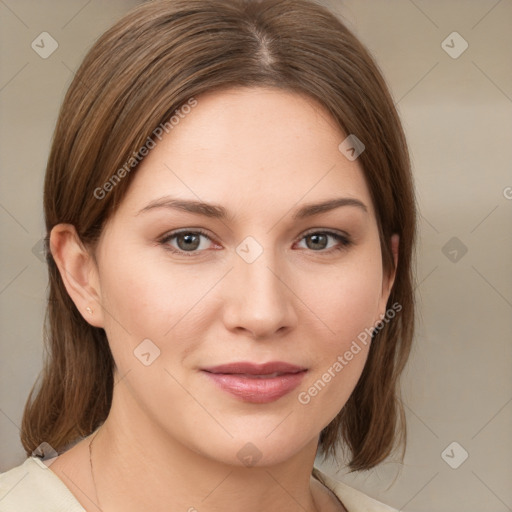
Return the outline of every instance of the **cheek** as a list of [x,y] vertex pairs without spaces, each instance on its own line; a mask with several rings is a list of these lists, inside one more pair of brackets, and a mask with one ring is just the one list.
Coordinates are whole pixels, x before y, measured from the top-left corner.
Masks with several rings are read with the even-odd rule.
[[[380,253],[374,251],[368,259],[361,258],[331,274],[330,278],[316,279],[317,286],[307,295],[308,303],[319,318],[310,327],[309,337],[315,340],[314,347],[315,363],[309,378],[300,389],[298,401],[312,417],[322,418],[323,427],[327,425],[341,410],[350,396],[360,377],[367,359],[371,341],[371,330],[378,318],[382,281],[382,275],[379,257]],[[324,286],[318,287],[321,282]]]
[[[128,364],[133,351],[144,339],[149,339],[161,350],[162,359],[171,358],[178,363],[181,359],[180,355],[193,349],[205,327],[201,319],[207,316],[199,314],[204,309],[206,301],[204,295],[215,283],[219,277],[215,275],[204,276],[200,279],[194,276],[193,265],[184,265],[179,268],[162,259],[144,257],[133,251],[129,257],[116,261],[105,259],[104,264],[101,289],[105,328],[116,363],[124,358]],[[169,353],[172,346],[172,354]]]
[[330,352],[328,347],[339,350],[365,330],[373,326],[378,319],[382,293],[382,271],[379,258],[381,254],[374,251],[366,258],[356,258],[321,276],[312,276],[305,281],[301,292],[317,315],[320,326],[326,334],[323,338],[327,342],[326,353]]

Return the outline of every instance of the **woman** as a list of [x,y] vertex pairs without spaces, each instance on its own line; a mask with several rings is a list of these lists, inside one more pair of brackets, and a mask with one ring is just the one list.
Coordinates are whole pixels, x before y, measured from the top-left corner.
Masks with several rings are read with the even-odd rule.
[[46,173],[44,198],[50,281],[47,322],[49,352],[40,386],[28,398],[20,436],[28,459],[0,477],[0,508],[4,512],[40,509],[70,511],[116,510],[381,511],[392,509],[327,476],[314,466],[315,454],[337,455],[339,446],[352,470],[371,469],[406,441],[397,383],[409,353],[413,332],[412,256],[415,234],[415,207],[407,148],[400,122],[381,74],[366,50],[333,14],[307,0],[166,0],[146,3],[125,16],[97,41],[78,70],[62,105]]

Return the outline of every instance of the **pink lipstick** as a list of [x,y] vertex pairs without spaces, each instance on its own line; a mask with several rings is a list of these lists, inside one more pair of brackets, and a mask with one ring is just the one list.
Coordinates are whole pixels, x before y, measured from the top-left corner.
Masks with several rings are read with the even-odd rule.
[[202,369],[203,372],[221,388],[244,401],[254,403],[267,403],[277,400],[290,392],[298,386],[307,372],[306,368],[282,362],[277,361],[263,364],[258,364],[247,362],[236,362]]

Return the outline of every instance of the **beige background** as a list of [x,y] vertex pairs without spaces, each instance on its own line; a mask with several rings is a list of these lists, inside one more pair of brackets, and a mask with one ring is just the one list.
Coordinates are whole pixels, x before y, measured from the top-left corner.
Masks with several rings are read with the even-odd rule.
[[[332,0],[328,2],[373,52],[388,81],[402,118],[410,144],[421,216],[417,266],[419,319],[415,348],[404,379],[404,393],[410,438],[403,466],[391,461],[370,472],[352,475],[330,463],[322,465],[325,471],[406,512],[498,512],[512,510],[512,271],[512,171],[512,2],[508,0],[436,1],[386,0],[348,1]],[[0,357],[0,472],[20,463],[26,458],[19,441],[19,426],[26,397],[41,368],[41,330],[45,301],[46,269],[37,256],[37,243],[44,234],[41,208],[43,173],[59,105],[70,79],[93,40],[137,1],[29,0],[0,0],[0,110],[1,175],[0,208],[1,252],[0,285],[1,322]],[[30,47],[33,40],[43,31],[50,33],[60,46],[45,60]],[[469,46],[458,58],[452,58],[442,47],[454,53],[462,49],[463,40],[450,34],[456,30]],[[466,451],[469,458],[455,470],[440,455],[454,441],[444,458],[455,466]]]

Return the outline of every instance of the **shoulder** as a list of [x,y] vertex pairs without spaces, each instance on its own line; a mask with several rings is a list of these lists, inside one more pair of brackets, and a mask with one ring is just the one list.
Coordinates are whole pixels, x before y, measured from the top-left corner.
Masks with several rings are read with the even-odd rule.
[[22,464],[0,474],[0,512],[32,512],[36,510],[40,512],[86,512],[83,508],[65,485],[54,472],[50,469],[37,457],[28,457]]
[[398,512],[397,510],[374,499],[360,491],[331,477],[324,473],[315,466],[312,473],[315,478],[319,480],[335,494],[344,505],[348,512]]

